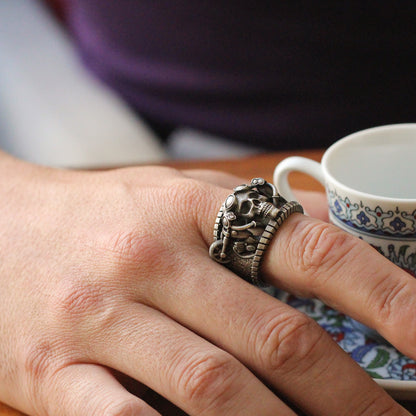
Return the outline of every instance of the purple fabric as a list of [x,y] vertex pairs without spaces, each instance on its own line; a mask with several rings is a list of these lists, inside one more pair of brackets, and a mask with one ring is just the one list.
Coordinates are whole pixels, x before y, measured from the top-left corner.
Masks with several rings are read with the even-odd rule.
[[94,73],[120,93],[136,111],[152,119],[177,126],[187,125],[238,140],[270,148],[321,147],[355,130],[381,124],[416,121],[415,89],[416,69],[413,58],[416,48],[416,2],[376,2],[351,1],[347,2],[278,1],[150,0],[70,0],[69,21],[84,61]]

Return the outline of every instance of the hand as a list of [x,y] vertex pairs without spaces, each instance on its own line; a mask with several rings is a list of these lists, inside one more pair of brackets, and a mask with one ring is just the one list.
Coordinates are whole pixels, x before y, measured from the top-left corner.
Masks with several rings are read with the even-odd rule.
[[[143,399],[128,392],[117,379],[121,373],[153,389],[191,415],[295,415],[280,398],[287,399],[310,415],[408,415],[406,411],[396,403],[342,351],[320,327],[303,315],[247,283],[208,257],[207,250],[212,238],[213,224],[220,205],[239,180],[229,176],[212,172],[179,172],[168,168],[151,167],[124,169],[105,172],[73,172],[40,168],[7,158],[1,163],[0,270],[0,399],[31,415],[158,415]],[[298,294],[318,297],[374,327],[404,352],[414,357],[414,331],[400,331],[402,322],[413,329],[416,282],[365,244],[318,220],[295,214],[286,221],[274,238],[264,262],[264,272],[269,282]]]

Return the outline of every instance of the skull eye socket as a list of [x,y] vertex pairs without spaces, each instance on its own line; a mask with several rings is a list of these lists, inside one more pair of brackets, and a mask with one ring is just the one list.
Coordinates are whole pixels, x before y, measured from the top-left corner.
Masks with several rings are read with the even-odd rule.
[[240,212],[241,214],[245,214],[249,213],[250,209],[251,209],[251,205],[250,201],[245,201],[241,204],[240,208]]

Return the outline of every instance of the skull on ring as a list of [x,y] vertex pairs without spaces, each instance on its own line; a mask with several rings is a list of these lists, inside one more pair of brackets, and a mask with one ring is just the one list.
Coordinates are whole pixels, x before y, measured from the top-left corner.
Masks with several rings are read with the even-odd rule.
[[270,217],[275,208],[273,204],[269,202],[269,198],[254,190],[247,187],[242,186],[235,189],[233,209],[239,221],[238,225],[242,225],[251,221],[256,220],[264,219],[264,217]]

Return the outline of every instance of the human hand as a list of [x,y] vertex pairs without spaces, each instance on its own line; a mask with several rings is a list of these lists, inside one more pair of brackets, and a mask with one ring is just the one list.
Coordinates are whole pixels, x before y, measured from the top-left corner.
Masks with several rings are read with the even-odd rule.
[[[135,168],[93,173],[50,170],[8,160],[2,167],[0,292],[0,399],[31,415],[157,415],[146,403],[123,388],[110,369],[123,373],[158,392],[191,415],[291,415],[295,414],[279,397],[287,398],[310,415],[408,415],[348,357],[320,327],[303,315],[247,283],[208,257],[207,250],[212,238],[213,223],[220,205],[236,183],[233,177],[212,172],[181,172],[157,167]],[[413,328],[416,288],[414,280],[365,244],[318,220],[296,214],[287,219],[275,236],[264,260],[264,273],[269,282],[300,295],[316,296],[374,327],[404,352],[414,357],[414,331],[400,331],[400,323],[406,320],[408,328]]]

